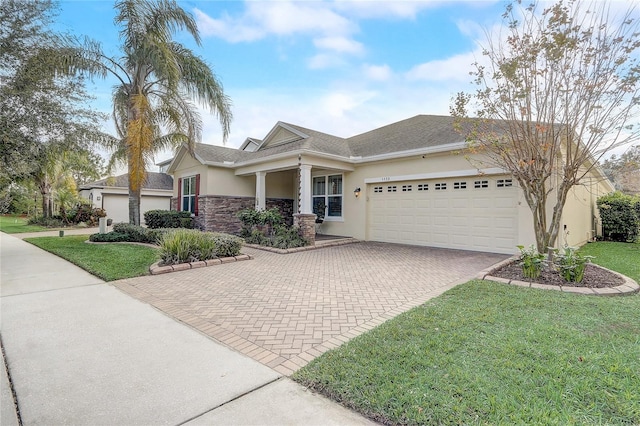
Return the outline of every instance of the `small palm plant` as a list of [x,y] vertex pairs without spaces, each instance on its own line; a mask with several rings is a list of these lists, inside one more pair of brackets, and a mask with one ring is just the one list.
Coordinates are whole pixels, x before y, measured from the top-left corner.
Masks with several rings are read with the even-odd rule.
[[546,264],[545,255],[538,252],[536,248],[532,245],[528,248],[526,248],[522,245],[517,245],[521,253],[519,265],[522,267],[523,274],[526,278],[535,279],[539,277],[543,268]]

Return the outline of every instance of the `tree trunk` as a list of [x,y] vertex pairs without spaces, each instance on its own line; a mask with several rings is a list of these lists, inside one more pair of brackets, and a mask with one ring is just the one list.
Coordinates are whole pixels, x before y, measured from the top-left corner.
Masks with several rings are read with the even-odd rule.
[[[136,190],[133,190],[131,184],[129,186],[129,224],[140,225],[140,216],[141,192],[141,188],[137,188]],[[129,176],[132,176],[131,170],[129,170]],[[131,169],[131,166],[128,167]],[[131,162],[128,163],[131,164]]]
[[130,189],[129,192],[129,223],[136,225],[140,225],[140,191],[134,191]]

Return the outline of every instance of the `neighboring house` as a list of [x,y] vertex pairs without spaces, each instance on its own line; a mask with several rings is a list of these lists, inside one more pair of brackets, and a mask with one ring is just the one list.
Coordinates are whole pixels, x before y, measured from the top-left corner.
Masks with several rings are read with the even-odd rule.
[[[106,178],[80,187],[80,195],[91,201],[94,207],[102,208],[107,212],[107,217],[113,219],[113,223],[122,222],[129,222],[128,175],[124,174],[114,177]],[[165,173],[147,172],[147,177],[141,192],[141,215],[148,210],[160,209],[167,210],[171,209],[171,201],[173,193],[173,178]],[[140,221],[144,221],[143,215]]]
[[[279,121],[263,139],[248,138],[239,149],[197,144],[192,156],[184,146],[179,150],[167,170],[174,178],[174,209],[192,211],[200,229],[237,233],[241,226],[235,214],[241,209],[278,207],[289,221],[299,223],[308,236],[316,214],[325,217],[321,232],[366,240],[513,254],[518,244],[528,245],[535,242],[531,212],[515,180],[501,169],[476,170],[459,151],[465,147],[462,137],[453,130],[453,117],[420,115],[348,138],[343,138]],[[559,238],[558,244],[579,245],[594,237],[598,229],[596,198],[613,190],[609,181],[596,168],[583,186],[574,187],[568,198],[562,220],[566,234]]]

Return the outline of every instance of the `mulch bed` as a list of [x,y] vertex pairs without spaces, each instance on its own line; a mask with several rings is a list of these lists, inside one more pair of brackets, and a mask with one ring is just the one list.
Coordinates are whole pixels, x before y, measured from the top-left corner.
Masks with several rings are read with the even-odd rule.
[[[625,283],[624,279],[617,275],[607,270],[595,266],[587,263],[583,280],[581,283],[565,282],[558,272],[549,267],[544,268],[540,276],[533,281],[536,283],[550,285],[576,287],[601,288],[614,287]],[[529,282],[529,278],[524,277],[519,261],[515,261],[489,274],[492,276],[520,281]]]

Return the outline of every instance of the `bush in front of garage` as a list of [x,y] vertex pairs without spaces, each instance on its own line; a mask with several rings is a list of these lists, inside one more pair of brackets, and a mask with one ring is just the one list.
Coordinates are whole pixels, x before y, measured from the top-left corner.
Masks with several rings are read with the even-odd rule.
[[189,211],[158,210],[150,210],[144,213],[144,220],[148,228],[156,229],[163,228],[186,228],[190,229],[193,228],[193,220]]

